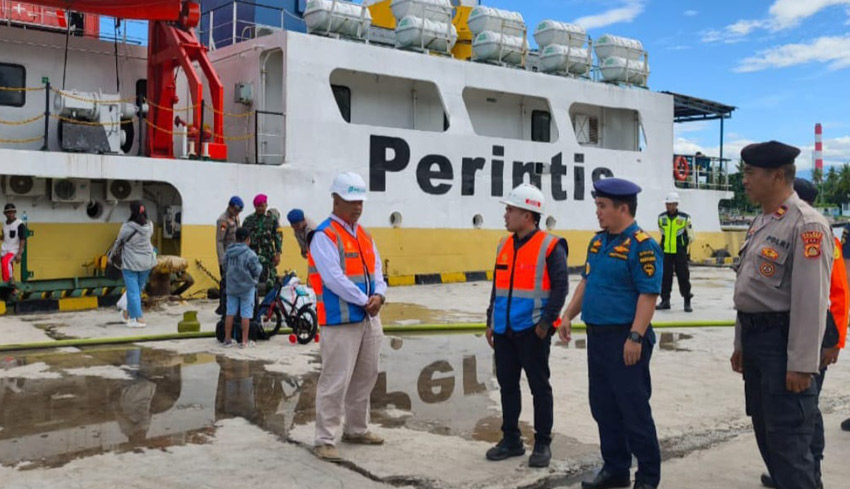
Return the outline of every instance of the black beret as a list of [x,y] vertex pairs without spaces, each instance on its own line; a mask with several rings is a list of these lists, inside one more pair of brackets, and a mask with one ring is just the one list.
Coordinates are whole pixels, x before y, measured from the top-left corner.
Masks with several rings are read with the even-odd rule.
[[794,164],[794,161],[801,151],[800,149],[777,141],[771,141],[767,142],[750,144],[741,150],[741,159],[748,165],[764,168],[777,168],[787,165]]
[[800,198],[810,204],[812,204],[816,200],[818,193],[816,186],[811,181],[797,177],[794,182],[794,189]]
[[594,197],[607,198],[621,200],[629,200],[636,197],[638,193],[642,190],[639,186],[628,180],[617,178],[605,178],[592,183],[595,190],[592,194]]

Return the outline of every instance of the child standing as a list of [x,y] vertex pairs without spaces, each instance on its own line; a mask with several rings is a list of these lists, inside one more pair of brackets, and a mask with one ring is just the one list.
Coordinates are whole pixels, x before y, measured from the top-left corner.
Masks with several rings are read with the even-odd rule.
[[[240,347],[249,346],[249,326],[252,318],[255,301],[256,286],[262,271],[262,267],[255,252],[250,249],[250,230],[240,226],[235,233],[235,242],[228,247],[225,254],[226,286],[227,299],[226,304],[225,335],[224,347],[231,347],[234,343],[231,336],[233,328],[234,316],[238,310],[241,317],[242,337]],[[254,342],[250,341],[250,346],[254,346]]]

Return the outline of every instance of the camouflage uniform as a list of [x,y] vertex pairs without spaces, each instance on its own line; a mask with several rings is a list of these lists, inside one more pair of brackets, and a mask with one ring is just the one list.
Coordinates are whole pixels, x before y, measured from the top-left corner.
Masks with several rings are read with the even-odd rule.
[[272,287],[277,277],[277,272],[274,262],[275,255],[282,253],[282,235],[280,231],[279,220],[268,211],[265,216],[254,213],[244,219],[243,226],[250,231],[250,248],[257,254],[263,268],[258,285],[268,288]]

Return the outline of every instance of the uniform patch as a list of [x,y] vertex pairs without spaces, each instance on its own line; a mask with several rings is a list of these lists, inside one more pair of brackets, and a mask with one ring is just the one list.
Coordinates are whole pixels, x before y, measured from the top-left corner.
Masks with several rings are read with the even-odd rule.
[[652,263],[645,263],[642,268],[643,268],[644,273],[649,277],[653,277],[656,271],[656,266]]
[[638,243],[642,243],[650,238],[650,237],[646,232],[642,231],[638,231],[634,236]]
[[655,257],[655,255],[654,251],[650,250],[646,250],[644,251],[640,251],[639,253],[639,257]]
[[598,253],[602,245],[602,241],[601,240],[597,240],[592,243],[590,250],[591,253]]
[[779,256],[779,254],[775,249],[767,247],[766,247],[761,250],[761,255],[772,260],[778,260]]
[[767,277],[772,277],[775,273],[776,269],[774,264],[770,262],[763,261],[760,266],[759,270],[761,274]]
[[775,217],[780,218],[784,216],[787,212],[788,208],[786,205],[782,205],[774,214]]
[[641,257],[639,261],[639,262],[643,264],[646,263],[655,263],[656,261],[656,259],[653,255],[652,257]]
[[628,254],[630,249],[629,247],[624,244],[623,245],[615,246],[614,249],[615,252],[623,254]]
[[586,263],[585,270],[585,275],[589,275],[591,268],[590,264],[588,263]]
[[804,256],[808,259],[816,259],[820,257],[822,253],[822,247],[823,233],[816,231],[808,231],[801,234],[801,237],[804,243]]
[[627,255],[620,253],[614,252],[612,252],[607,256],[624,260],[628,260],[628,255]]
[[227,224],[222,224],[220,228],[221,231],[226,231],[227,229]]

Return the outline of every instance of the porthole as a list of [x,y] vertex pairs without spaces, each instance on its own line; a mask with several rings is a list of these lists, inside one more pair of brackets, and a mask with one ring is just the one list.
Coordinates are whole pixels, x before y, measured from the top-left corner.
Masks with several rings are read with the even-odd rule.
[[402,222],[402,216],[400,212],[396,211],[392,213],[391,214],[389,220],[391,226],[395,228],[397,228],[401,226]]
[[478,229],[482,228],[484,221],[483,216],[479,215],[481,214],[475,214],[472,221],[474,229]]

